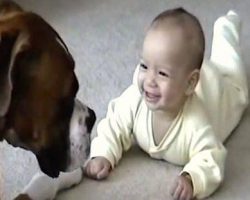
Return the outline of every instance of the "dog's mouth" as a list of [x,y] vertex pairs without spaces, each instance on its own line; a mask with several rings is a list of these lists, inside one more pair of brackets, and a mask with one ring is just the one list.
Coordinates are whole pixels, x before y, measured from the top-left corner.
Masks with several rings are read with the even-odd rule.
[[89,136],[89,143],[85,149],[85,153],[87,157],[89,157],[90,151],[90,146],[91,138]]
[[94,111],[93,109],[92,111],[92,109],[88,107],[88,111],[89,115],[86,119],[87,132],[90,133],[91,133],[92,130],[96,120],[96,115]]

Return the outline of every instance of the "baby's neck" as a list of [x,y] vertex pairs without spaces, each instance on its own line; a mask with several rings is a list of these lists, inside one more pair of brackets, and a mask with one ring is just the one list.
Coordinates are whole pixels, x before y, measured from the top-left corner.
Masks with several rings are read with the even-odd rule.
[[175,114],[171,113],[172,114],[164,112],[154,111],[153,114],[153,119],[152,128],[154,141],[155,145],[159,145],[159,144],[162,140],[170,127],[176,116]]
[[156,110],[158,111],[153,111],[153,114],[155,118],[161,119],[161,121],[173,121],[175,119],[179,112],[179,110],[177,111],[172,112],[163,110]]
[[162,140],[168,131],[172,124],[175,119],[179,113],[181,109],[180,109],[175,112],[167,112],[163,110],[161,110],[153,111],[153,119],[152,128],[155,145],[159,145]]

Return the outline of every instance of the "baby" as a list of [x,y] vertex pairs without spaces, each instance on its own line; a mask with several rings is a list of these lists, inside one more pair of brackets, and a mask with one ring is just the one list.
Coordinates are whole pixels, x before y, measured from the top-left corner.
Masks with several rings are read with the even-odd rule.
[[99,124],[97,128],[98,135],[92,140],[90,158],[85,167],[85,173],[90,177],[96,179],[102,179],[107,177],[112,169],[117,165],[122,156],[123,151],[127,151],[131,146],[134,137],[139,146],[153,158],[162,159],[175,164],[184,166],[175,183],[171,192],[174,199],[183,199],[204,198],[212,194],[221,183],[224,177],[224,166],[227,153],[222,143],[227,138],[238,123],[248,103],[248,94],[247,83],[239,50],[239,37],[240,21],[238,15],[230,10],[227,15],[220,18],[215,22],[211,58],[203,61],[205,45],[204,35],[200,24],[197,18],[182,8],[179,8],[163,12],[154,19],[147,32],[144,40],[140,63],[135,70],[133,84],[123,92],[121,96],[111,101],[109,105],[107,115]]

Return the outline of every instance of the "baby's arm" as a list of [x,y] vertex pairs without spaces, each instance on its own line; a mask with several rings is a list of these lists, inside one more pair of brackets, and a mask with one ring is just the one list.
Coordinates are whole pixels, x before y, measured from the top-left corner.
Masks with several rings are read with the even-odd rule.
[[132,143],[133,135],[133,126],[135,115],[141,96],[136,86],[132,85],[119,97],[113,100],[109,104],[108,111],[106,117],[102,120],[100,122],[97,127],[97,136],[92,140],[90,154],[91,160],[87,164],[85,168],[85,173],[92,178],[100,179],[105,177],[109,174],[110,166],[113,168],[118,162],[122,155],[123,151],[127,151],[131,147]]
[[215,137],[211,128],[212,127],[206,127],[198,132],[194,133],[191,139],[191,143],[190,147],[189,154],[190,161],[185,165],[183,170],[181,174],[186,173],[190,175],[192,181],[193,189],[193,197],[196,197],[200,199],[206,197],[210,195],[218,188],[222,181],[224,177],[224,167],[226,155],[227,154],[226,150],[219,140]]

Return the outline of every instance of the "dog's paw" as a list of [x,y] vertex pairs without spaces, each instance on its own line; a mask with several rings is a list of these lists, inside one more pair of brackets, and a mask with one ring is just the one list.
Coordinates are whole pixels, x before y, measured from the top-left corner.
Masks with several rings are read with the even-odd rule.
[[82,167],[81,169],[80,167],[70,172],[60,172],[60,174],[57,180],[58,182],[58,189],[61,190],[69,188],[78,184],[82,181],[83,176],[83,172]]
[[35,175],[29,183],[24,189],[22,193],[25,194],[27,194],[31,199],[38,200],[50,200],[54,199],[58,190],[58,186],[57,179],[52,178],[43,173],[40,173],[40,172],[36,174]]

